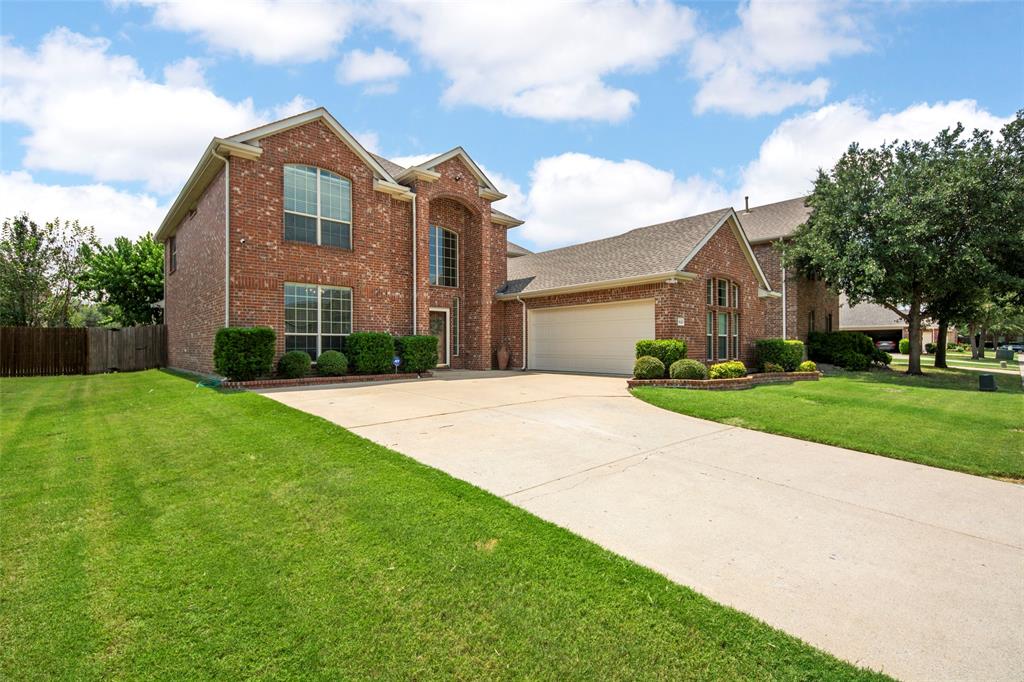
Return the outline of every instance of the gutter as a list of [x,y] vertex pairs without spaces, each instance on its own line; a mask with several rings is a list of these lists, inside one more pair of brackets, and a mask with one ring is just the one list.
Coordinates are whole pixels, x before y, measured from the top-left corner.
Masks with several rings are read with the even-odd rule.
[[786,269],[783,265],[782,270],[781,299],[782,301],[782,337],[785,341],[787,337],[787,326],[786,283],[787,278]]
[[225,203],[224,207],[225,215],[224,221],[225,231],[224,262],[225,271],[224,276],[224,327],[230,326],[229,311],[230,269],[230,163],[229,158],[222,156],[215,149],[211,151],[212,156],[220,160],[224,163],[225,183]]
[[654,283],[659,283],[670,280],[675,281],[690,281],[697,278],[696,273],[675,270],[667,272],[607,280],[555,287],[526,292],[515,293],[497,294],[496,297],[501,300],[521,300],[527,298],[544,297],[562,293],[580,292]]
[[412,269],[412,335],[417,335],[417,298],[418,292],[417,269],[417,199],[416,193],[412,193]]

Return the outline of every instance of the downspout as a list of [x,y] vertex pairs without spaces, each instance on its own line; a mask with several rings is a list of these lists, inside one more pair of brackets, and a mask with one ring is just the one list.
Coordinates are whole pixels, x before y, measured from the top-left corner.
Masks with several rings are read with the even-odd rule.
[[417,335],[417,291],[418,287],[417,274],[417,194],[412,192],[412,297],[412,335]]
[[782,269],[782,289],[781,293],[782,297],[782,338],[787,339],[787,316],[786,293],[786,270],[784,266]]
[[522,320],[521,329],[522,335],[521,342],[522,362],[521,371],[525,371],[527,368],[527,349],[526,345],[527,341],[527,307],[521,296],[517,296],[516,300],[520,302],[522,306]]
[[230,326],[229,312],[230,252],[230,163],[229,158],[221,156],[214,150],[211,155],[221,160],[224,164],[225,172],[225,240],[224,263],[225,270],[224,277],[224,327]]

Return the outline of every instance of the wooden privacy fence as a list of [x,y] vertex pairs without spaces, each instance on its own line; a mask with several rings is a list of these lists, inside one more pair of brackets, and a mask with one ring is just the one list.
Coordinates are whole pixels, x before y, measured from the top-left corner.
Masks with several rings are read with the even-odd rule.
[[110,371],[131,371],[166,366],[166,329],[164,325],[118,328],[46,328],[0,327],[0,376],[29,376],[98,373]]

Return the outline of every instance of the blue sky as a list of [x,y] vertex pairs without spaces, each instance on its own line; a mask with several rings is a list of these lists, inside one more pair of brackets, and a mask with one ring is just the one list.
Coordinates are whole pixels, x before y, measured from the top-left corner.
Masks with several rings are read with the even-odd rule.
[[970,127],[998,128],[1024,104],[1024,3],[747,3],[489,4],[339,3],[179,2],[117,0],[109,2],[4,2],[0,9],[3,41],[0,69],[0,206],[5,216],[24,209],[41,221],[58,215],[94,224],[104,239],[154,230],[208,141],[313,106],[324,105],[371,150],[406,163],[462,144],[510,197],[496,206],[528,221],[509,237],[537,250],[614,234],[631,228],[740,202],[766,203],[806,193],[817,167],[830,164],[853,139],[871,145],[892,138],[927,137],[960,120]]

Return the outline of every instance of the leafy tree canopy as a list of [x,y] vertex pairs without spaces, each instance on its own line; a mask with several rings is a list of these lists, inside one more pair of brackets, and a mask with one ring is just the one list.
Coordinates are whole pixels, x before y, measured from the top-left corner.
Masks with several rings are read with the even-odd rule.
[[117,324],[128,326],[157,323],[162,319],[161,310],[153,305],[163,298],[163,246],[154,241],[151,234],[146,234],[134,242],[125,237],[115,238],[114,243],[88,249],[86,255],[86,270],[78,280],[82,290],[87,292],[94,301],[105,305]]

